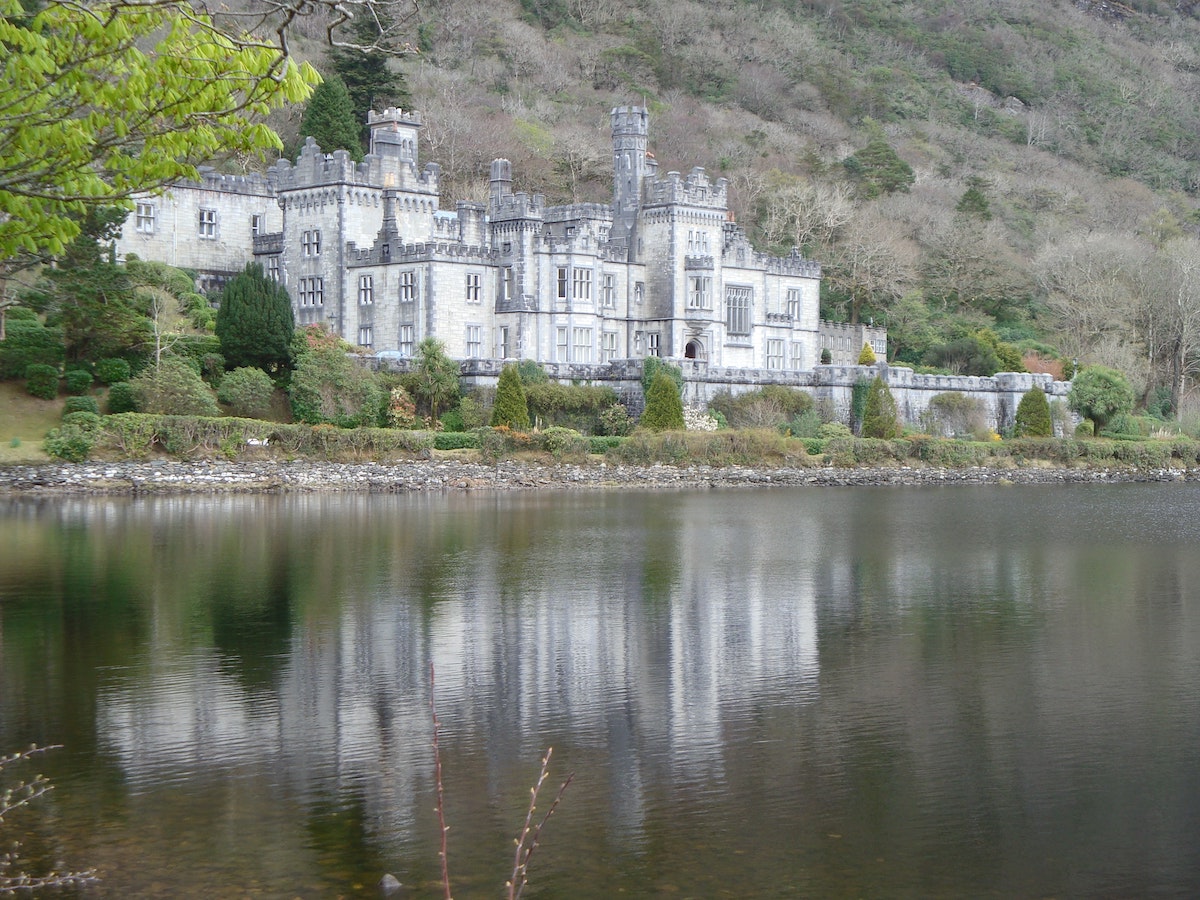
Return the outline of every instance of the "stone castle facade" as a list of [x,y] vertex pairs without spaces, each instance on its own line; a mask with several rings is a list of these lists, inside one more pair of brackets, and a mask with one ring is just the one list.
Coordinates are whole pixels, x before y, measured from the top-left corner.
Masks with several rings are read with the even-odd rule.
[[167,195],[140,200],[117,250],[194,269],[205,287],[216,287],[253,258],[289,289],[298,325],[322,323],[347,340],[387,357],[405,358],[425,336],[438,337],[456,359],[534,359],[549,363],[592,365],[655,356],[694,360],[720,367],[788,372],[811,371],[827,348],[836,363],[853,364],[866,341],[882,359],[887,347],[884,329],[823,323],[818,318],[821,266],[794,251],[784,258],[756,252],[729,211],[725,178],[712,179],[700,168],[661,175],[648,145],[650,116],[641,107],[618,107],[611,112],[614,173],[612,204],[548,205],[542,195],[513,191],[511,164],[500,158],[491,164],[488,204],[458,202],[453,211],[441,209],[439,165],[419,162],[419,116],[394,108],[370,115],[371,152],[357,165],[344,150],[326,154],[310,137],[294,163],[282,159],[266,176],[224,177],[206,173],[200,184],[178,184]]
[[[493,160],[487,204],[457,202],[453,211],[441,209],[439,165],[419,162],[420,118],[398,108],[370,114],[371,152],[357,165],[345,150],[326,154],[310,137],[294,162],[282,160],[264,176],[222,176],[206,172],[199,182],[176,185],[164,195],[139,199],[116,250],[193,269],[202,287],[216,289],[253,259],[288,288],[298,325],[319,324],[373,353],[375,366],[403,369],[422,338],[441,339],[468,384],[494,385],[505,359],[536,359],[554,379],[609,383],[632,408],[640,406],[641,359],[651,356],[672,358],[684,369],[684,402],[701,406],[722,389],[737,393],[772,383],[804,389],[847,419],[855,383],[879,373],[888,381],[905,421],[917,422],[937,394],[958,390],[979,400],[998,430],[1010,424],[1021,395],[1036,385],[1061,400],[1070,386],[1044,375],[1002,374],[989,378],[917,375],[907,368],[857,366],[864,342],[886,359],[885,329],[819,320],[820,265],[794,251],[783,258],[756,252],[729,211],[726,179],[711,179],[703,169],[662,174],[648,149],[649,115],[639,106],[612,109],[613,202],[549,206],[542,195],[513,191],[510,161]],[[831,364],[821,365],[822,350],[829,350]]]

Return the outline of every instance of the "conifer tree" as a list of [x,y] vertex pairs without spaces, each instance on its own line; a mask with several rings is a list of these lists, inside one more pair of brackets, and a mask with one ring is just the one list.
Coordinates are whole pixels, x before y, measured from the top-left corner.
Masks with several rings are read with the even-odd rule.
[[228,366],[232,368],[250,366],[273,372],[288,368],[291,363],[291,343],[294,331],[294,320],[290,296],[281,284],[266,277],[258,264],[250,264],[225,286],[217,316],[215,330]]
[[331,153],[336,150],[346,150],[356,162],[362,159],[361,125],[355,114],[353,103],[346,86],[338,76],[334,75],[324,80],[315,90],[305,109],[300,128],[301,143],[306,137],[312,137],[324,153]]
[[519,430],[529,430],[530,424],[527,401],[517,367],[512,363],[503,367],[500,375],[490,424],[494,427],[503,426]]
[[874,352],[869,343],[864,343],[863,347],[858,358],[858,365],[863,366],[871,366],[876,364],[877,360]]
[[[335,47],[331,52],[331,60],[335,73],[344,83],[350,97],[355,120],[360,130],[362,144],[367,147],[369,140],[368,111],[381,111],[390,106],[409,107],[412,101],[403,75],[390,67],[388,55],[382,52],[361,50],[349,47]],[[378,22],[371,16],[358,16],[350,28],[351,40],[361,46],[371,46],[381,38],[381,25],[385,31],[391,23]]]
[[683,430],[685,426],[681,396],[679,391],[669,373],[660,369],[655,375],[649,390],[646,394],[646,407],[639,421],[641,426],[654,431],[673,430]]
[[895,401],[888,387],[881,377],[877,376],[871,383],[867,396],[863,417],[861,433],[863,437],[889,439],[899,437],[902,431]]
[[1015,436],[1052,436],[1053,428],[1050,406],[1042,387],[1035,386],[1021,398],[1015,416]]

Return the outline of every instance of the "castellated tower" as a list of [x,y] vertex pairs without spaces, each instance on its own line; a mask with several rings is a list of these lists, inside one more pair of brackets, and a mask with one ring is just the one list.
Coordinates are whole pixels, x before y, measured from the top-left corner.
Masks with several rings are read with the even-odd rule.
[[614,188],[612,242],[634,249],[632,238],[640,205],[643,180],[652,171],[647,156],[649,120],[648,111],[642,107],[615,107],[611,112],[611,120],[614,162]]

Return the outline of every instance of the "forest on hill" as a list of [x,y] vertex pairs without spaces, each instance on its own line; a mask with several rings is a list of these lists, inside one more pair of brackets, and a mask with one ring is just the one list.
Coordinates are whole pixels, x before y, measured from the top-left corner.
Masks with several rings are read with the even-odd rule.
[[[423,157],[444,167],[444,201],[485,199],[488,164],[497,156],[512,160],[516,189],[545,194],[550,202],[605,200],[611,196],[608,112],[615,104],[642,103],[651,111],[651,145],[663,172],[703,166],[711,176],[728,178],[732,209],[759,248],[782,253],[796,245],[824,266],[823,316],[836,320],[869,318],[888,325],[892,361],[964,374],[986,374],[1018,364],[1069,377],[1074,367],[1098,362],[1125,371],[1151,413],[1181,411],[1200,363],[1200,3],[1088,0],[536,0],[426,0],[408,22],[415,52],[398,62],[413,107],[423,116]],[[332,69],[314,41],[307,45],[322,72]],[[299,127],[299,115],[276,123],[287,138]]]

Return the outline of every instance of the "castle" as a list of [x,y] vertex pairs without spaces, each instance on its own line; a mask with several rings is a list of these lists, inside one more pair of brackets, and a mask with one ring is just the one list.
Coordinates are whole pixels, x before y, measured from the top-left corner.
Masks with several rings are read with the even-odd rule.
[[1047,376],[1005,372],[986,378],[915,374],[911,369],[856,365],[864,343],[886,359],[886,331],[876,327],[819,320],[820,266],[794,250],[784,258],[756,252],[729,211],[726,179],[710,179],[702,168],[662,176],[648,147],[649,115],[643,107],[617,107],[611,113],[614,176],[612,204],[547,205],[543,196],[513,191],[510,161],[492,161],[487,204],[457,202],[453,212],[440,209],[440,166],[418,161],[420,118],[395,108],[369,114],[370,153],[358,164],[344,150],[326,154],[310,137],[294,163],[282,159],[264,176],[224,176],[205,171],[199,181],[174,185],[165,195],[140,197],[117,245],[118,255],[132,254],[194,270],[202,289],[215,290],[252,260],[288,288],[298,325],[319,324],[373,354],[376,365],[403,369],[423,338],[439,338],[469,384],[494,385],[504,359],[537,359],[553,378],[611,384],[630,405],[640,405],[641,359],[668,356],[684,370],[684,402],[701,406],[719,391],[744,392],[769,383],[804,389],[848,422],[855,385],[878,372],[887,379],[904,421],[917,422],[937,394],[960,391],[980,400],[998,430],[1011,423],[1019,398],[1035,384],[1060,400],[1070,387]]
[[649,115],[643,107],[618,107],[611,112],[614,174],[612,203],[550,206],[541,195],[512,191],[511,163],[501,158],[491,164],[488,204],[458,202],[453,212],[440,209],[440,167],[419,161],[419,116],[394,108],[369,115],[370,153],[357,165],[345,150],[327,154],[310,137],[294,163],[282,159],[266,176],[229,177],[205,172],[200,182],[176,185],[164,196],[140,198],[117,250],[196,270],[202,287],[215,288],[252,258],[289,289],[298,326],[321,322],[346,340],[385,356],[408,357],[425,336],[437,337],[453,359],[524,359],[584,365],[655,356],[694,360],[729,368],[798,371],[811,369],[828,349],[835,363],[853,364],[866,342],[882,357],[887,349],[884,329],[821,323],[818,313],[821,266],[794,251],[784,258],[757,253],[729,211],[726,179],[710,179],[702,168],[661,176],[648,145]]

